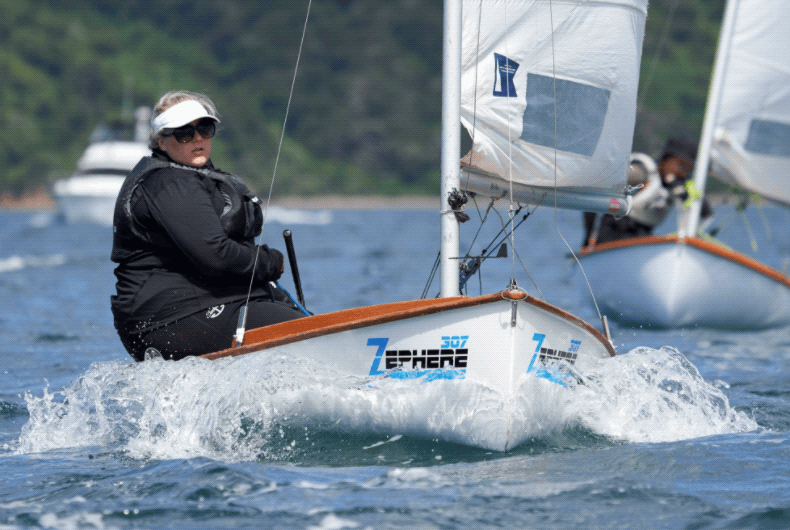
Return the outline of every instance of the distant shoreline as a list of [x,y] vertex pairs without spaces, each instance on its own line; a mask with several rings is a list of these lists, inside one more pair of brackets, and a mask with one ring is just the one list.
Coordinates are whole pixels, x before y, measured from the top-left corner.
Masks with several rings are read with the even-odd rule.
[[[354,196],[328,195],[326,196],[318,196],[302,197],[294,196],[271,199],[271,205],[288,208],[301,209],[402,209],[406,208],[421,209],[439,208],[440,201],[438,196],[416,195],[394,196]],[[264,202],[266,198],[260,197]]]
[[[290,196],[280,198],[272,198],[270,205],[278,207],[315,210],[328,209],[361,209],[365,210],[378,209],[428,209],[437,208],[439,204],[439,197],[423,195],[393,196],[354,196],[329,195],[325,196],[312,196],[308,197]],[[57,209],[57,204],[49,193],[43,189],[17,198],[6,192],[0,195],[0,211],[26,211],[53,210]],[[266,198],[261,196],[262,201],[266,203]]]
[[[387,209],[435,209],[440,206],[439,196],[421,195],[385,196],[378,195],[360,196],[327,195],[306,197],[290,196],[279,198],[272,198],[270,205],[274,207],[314,210],[364,210]],[[45,211],[57,209],[57,205],[51,195],[44,189],[18,197],[14,197],[7,192],[0,195],[0,211]],[[732,194],[722,193],[715,193],[707,196],[708,201],[714,206],[738,201],[738,197]],[[265,204],[265,197],[261,197]]]
[[43,189],[34,192],[25,194],[20,197],[15,197],[6,191],[0,195],[0,210],[15,211],[27,211],[50,210],[56,209],[55,202],[49,193]]

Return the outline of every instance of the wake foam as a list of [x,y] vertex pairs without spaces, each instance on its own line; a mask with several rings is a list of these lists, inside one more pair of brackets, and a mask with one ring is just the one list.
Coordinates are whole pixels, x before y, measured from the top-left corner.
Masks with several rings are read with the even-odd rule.
[[[398,443],[402,434],[497,450],[511,449],[526,441],[581,428],[612,439],[630,442],[664,442],[757,429],[756,422],[732,408],[720,389],[704,381],[694,366],[677,350],[639,348],[627,354],[602,361],[569,388],[524,373],[515,396],[503,396],[487,386],[470,380],[401,380],[384,377],[350,377],[337,374],[325,365],[311,360],[290,358],[270,352],[214,361],[192,358],[177,362],[159,360],[130,365],[119,361],[96,363],[68,387],[60,391],[25,396],[30,419],[21,432],[17,452],[32,453],[71,447],[96,446],[137,459],[171,459],[201,456],[224,461],[244,461],[281,457],[283,453],[296,450],[311,451],[311,434],[324,431],[390,436],[390,443]],[[284,429],[289,433],[305,431],[304,438],[283,441]]]
[[600,369],[586,374],[584,386],[577,389],[579,395],[577,417],[580,422],[597,433],[631,442],[668,442],[714,435],[755,430],[759,427],[753,419],[731,407],[727,398],[718,387],[728,386],[720,380],[713,384],[705,382],[694,365],[676,349],[666,347],[658,350],[642,347],[598,365]]
[[57,267],[65,264],[67,260],[65,255],[61,254],[54,254],[47,256],[12,256],[4,259],[0,259],[0,273],[11,272],[29,268],[40,268]]

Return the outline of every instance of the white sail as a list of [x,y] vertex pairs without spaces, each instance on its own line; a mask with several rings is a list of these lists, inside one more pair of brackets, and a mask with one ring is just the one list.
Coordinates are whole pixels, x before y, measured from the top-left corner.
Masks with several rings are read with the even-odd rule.
[[646,0],[621,0],[594,2],[559,0],[465,0],[463,7],[463,36],[461,120],[473,139],[473,149],[463,162],[475,170],[462,176],[462,187],[492,196],[505,195],[512,188],[523,191],[517,199],[547,200],[557,188],[558,207],[625,213],[624,191],[634,128],[639,71],[647,7]]
[[730,0],[736,10],[730,45],[719,52],[729,49],[729,55],[725,59],[719,111],[715,123],[711,157],[715,174],[725,180],[768,198],[790,205],[790,186],[787,179],[790,174],[790,3],[785,0]]

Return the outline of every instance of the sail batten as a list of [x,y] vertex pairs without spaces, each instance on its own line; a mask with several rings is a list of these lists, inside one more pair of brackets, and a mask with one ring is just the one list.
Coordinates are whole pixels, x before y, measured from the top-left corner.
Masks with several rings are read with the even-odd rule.
[[532,189],[557,189],[557,197],[581,196],[579,203],[561,207],[586,208],[585,193],[598,198],[604,195],[618,198],[626,205],[624,193],[636,112],[636,97],[647,4],[645,0],[627,0],[602,2],[530,0],[464,0],[461,121],[474,141],[467,165],[475,168],[475,178],[489,179],[499,187],[498,179]]

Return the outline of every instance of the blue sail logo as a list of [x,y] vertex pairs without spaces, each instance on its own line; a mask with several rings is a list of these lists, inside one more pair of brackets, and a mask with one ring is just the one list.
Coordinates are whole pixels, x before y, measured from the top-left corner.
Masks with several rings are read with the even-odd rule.
[[517,97],[514,81],[514,76],[520,64],[502,55],[494,53],[495,63],[495,81],[494,85],[493,96],[498,97]]

